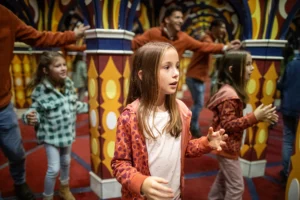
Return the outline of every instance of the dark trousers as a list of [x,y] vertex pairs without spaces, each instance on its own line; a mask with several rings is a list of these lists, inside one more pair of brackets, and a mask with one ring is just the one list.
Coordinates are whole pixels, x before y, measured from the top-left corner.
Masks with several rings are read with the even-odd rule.
[[296,132],[298,124],[299,118],[295,117],[287,116],[288,115],[283,115],[283,121],[284,125],[283,132],[283,139],[282,154],[282,158],[283,172],[286,177],[288,177],[289,173],[290,165],[290,158],[294,151],[295,142]]

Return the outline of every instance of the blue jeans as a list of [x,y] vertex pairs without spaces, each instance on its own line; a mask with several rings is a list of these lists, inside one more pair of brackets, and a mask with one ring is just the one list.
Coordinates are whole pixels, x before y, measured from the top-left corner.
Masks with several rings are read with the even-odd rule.
[[205,84],[201,81],[197,80],[193,78],[188,78],[187,76],[186,81],[186,83],[191,93],[193,101],[193,105],[191,109],[192,113],[192,115],[190,129],[197,132],[198,131],[200,130],[198,122],[199,114],[202,109],[204,105],[204,100]]
[[44,196],[51,196],[53,195],[56,179],[57,176],[60,170],[60,181],[62,185],[67,185],[69,181],[69,172],[71,157],[71,146],[59,148],[49,144],[44,144],[47,156],[48,166],[48,168],[46,174],[44,186]]
[[14,181],[14,184],[19,185],[25,183],[26,179],[25,178],[25,152],[23,146],[19,128],[17,116],[13,109],[13,105],[9,104],[8,106],[0,111],[0,147],[3,151],[5,156],[9,159],[9,167],[10,173]]
[[290,158],[294,150],[295,140],[297,127],[298,125],[298,120],[300,120],[296,117],[294,117],[283,115],[283,121],[284,125],[283,132],[283,141],[282,154],[282,158],[283,172],[286,177],[288,177],[289,173],[290,165]]

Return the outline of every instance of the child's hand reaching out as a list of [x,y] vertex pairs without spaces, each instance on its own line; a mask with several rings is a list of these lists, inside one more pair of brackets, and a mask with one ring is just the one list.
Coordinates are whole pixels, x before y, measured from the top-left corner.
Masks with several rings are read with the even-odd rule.
[[254,114],[255,116],[258,121],[262,121],[267,122],[272,124],[278,121],[278,115],[276,113],[276,106],[272,107],[272,104],[266,106],[262,104],[256,108],[254,112]]
[[220,131],[213,132],[213,128],[211,126],[208,131],[208,133],[207,137],[209,141],[209,143],[211,147],[212,148],[218,150],[216,151],[220,151],[222,150],[222,146],[225,146],[226,144],[225,140],[228,138],[228,135],[223,133],[225,133],[225,130],[223,129],[218,130]]
[[141,190],[142,194],[150,200],[168,200],[173,198],[174,196],[172,189],[164,185],[168,184],[168,181],[162,178],[153,176],[149,176],[149,177],[145,179],[142,185]]
[[26,118],[28,122],[28,125],[35,126],[37,124],[38,120],[37,121],[36,111],[32,111],[26,115]]

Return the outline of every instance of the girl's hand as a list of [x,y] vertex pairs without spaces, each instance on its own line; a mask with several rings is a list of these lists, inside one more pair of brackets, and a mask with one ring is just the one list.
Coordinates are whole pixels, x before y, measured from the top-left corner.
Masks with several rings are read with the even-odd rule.
[[268,119],[263,121],[267,122],[271,124],[274,124],[278,122],[278,114],[277,116],[276,111],[274,111],[267,117]]
[[255,116],[258,121],[262,121],[272,123],[274,123],[278,121],[278,115],[276,113],[276,106],[272,107],[272,104],[266,106],[262,104],[260,106],[255,109],[254,114]]
[[26,115],[26,120],[27,118],[28,125],[35,126],[37,123],[37,119],[36,112],[34,111],[32,111]]
[[211,126],[208,131],[208,133],[207,137],[209,141],[209,143],[211,147],[212,148],[218,150],[216,151],[220,151],[222,150],[222,146],[225,146],[226,144],[225,140],[228,138],[228,135],[223,133],[225,133],[225,130],[223,129],[218,130],[220,131],[214,132],[213,133],[213,129]]
[[162,178],[153,176],[149,176],[149,177],[145,179],[141,187],[141,191],[142,193],[147,199],[152,200],[163,200],[172,199],[174,196],[172,189],[164,185],[169,183],[168,182],[168,181]]

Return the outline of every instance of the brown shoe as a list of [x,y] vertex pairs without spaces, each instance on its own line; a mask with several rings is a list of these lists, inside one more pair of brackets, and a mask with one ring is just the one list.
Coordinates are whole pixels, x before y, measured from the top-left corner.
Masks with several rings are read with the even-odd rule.
[[59,196],[64,200],[76,200],[75,198],[70,191],[69,185],[60,185],[59,192]]

